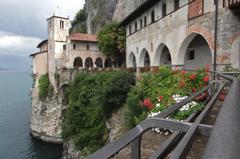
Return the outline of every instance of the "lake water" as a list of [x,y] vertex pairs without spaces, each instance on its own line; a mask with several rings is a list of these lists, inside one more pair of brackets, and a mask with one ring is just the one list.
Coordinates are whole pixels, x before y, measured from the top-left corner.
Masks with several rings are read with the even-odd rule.
[[31,86],[32,80],[30,76],[31,73],[16,72],[12,72],[0,71],[0,159],[60,159],[61,157],[62,147],[57,145],[47,144],[37,140],[33,139],[29,134],[30,123],[31,109],[31,99],[29,95]]

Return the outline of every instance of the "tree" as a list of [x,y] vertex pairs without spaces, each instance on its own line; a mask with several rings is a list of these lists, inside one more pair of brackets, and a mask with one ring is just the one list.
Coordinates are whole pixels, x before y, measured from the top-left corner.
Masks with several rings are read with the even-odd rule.
[[101,50],[106,56],[111,57],[115,60],[118,66],[122,65],[124,62],[125,51],[126,41],[126,36],[124,28],[119,26],[119,24],[115,22],[111,22],[103,27],[101,31],[99,32],[97,36],[98,44],[101,49]]
[[70,30],[70,32],[77,32],[86,33],[87,29],[86,28],[86,23],[87,17],[86,8],[84,5],[84,8],[78,11],[73,21],[71,22],[72,26]]

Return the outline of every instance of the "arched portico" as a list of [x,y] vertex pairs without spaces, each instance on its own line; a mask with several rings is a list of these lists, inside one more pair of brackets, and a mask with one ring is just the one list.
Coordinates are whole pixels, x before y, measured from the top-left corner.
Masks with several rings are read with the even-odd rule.
[[101,57],[98,57],[95,62],[96,67],[99,68],[103,68],[103,61]]
[[158,47],[154,57],[153,65],[155,66],[170,65],[172,64],[172,60],[170,52],[168,48],[165,44],[161,43]]
[[191,33],[183,42],[181,45],[178,55],[178,64],[181,65],[183,64],[186,70],[187,69],[195,69],[199,67],[203,67],[207,64],[209,64],[211,66],[213,62],[213,58],[212,52],[208,43],[208,42],[205,37],[200,34],[196,33]]
[[136,68],[137,66],[135,54],[134,54],[132,51],[128,57],[128,67],[131,67]]
[[79,68],[83,67],[83,63],[81,58],[80,57],[76,57],[74,60],[73,65],[74,68]]
[[105,68],[111,68],[113,64],[112,59],[108,57],[105,61]]
[[150,67],[151,65],[150,57],[148,51],[145,49],[143,49],[140,55],[139,59],[139,63],[138,67]]
[[88,57],[85,61],[85,68],[93,68],[93,61],[91,57]]

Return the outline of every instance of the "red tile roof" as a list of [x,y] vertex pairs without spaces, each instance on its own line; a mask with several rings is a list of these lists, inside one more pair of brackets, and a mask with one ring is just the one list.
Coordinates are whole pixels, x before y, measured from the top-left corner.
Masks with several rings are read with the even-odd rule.
[[97,42],[97,36],[95,35],[80,33],[73,33],[69,35],[69,39],[74,41],[78,41],[93,42]]

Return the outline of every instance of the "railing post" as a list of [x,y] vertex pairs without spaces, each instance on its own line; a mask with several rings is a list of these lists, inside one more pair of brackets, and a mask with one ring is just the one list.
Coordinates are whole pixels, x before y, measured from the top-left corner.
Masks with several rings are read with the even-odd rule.
[[141,138],[143,137],[140,136],[134,140],[131,144],[131,159],[141,159]]

